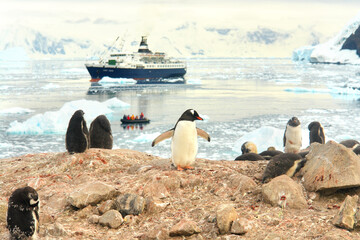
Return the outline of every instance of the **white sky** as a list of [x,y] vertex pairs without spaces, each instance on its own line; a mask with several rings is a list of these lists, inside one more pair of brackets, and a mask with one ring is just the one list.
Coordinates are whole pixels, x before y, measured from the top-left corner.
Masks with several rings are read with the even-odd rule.
[[135,0],[37,0],[0,0],[1,7],[0,12],[0,27],[23,25],[56,37],[86,39],[104,42],[111,42],[118,36],[126,32],[132,32],[137,36],[145,34],[150,35],[152,31],[166,31],[180,26],[186,22],[193,22],[200,23],[204,26],[208,26],[224,28],[238,28],[246,30],[254,30],[260,27],[264,27],[280,31],[291,31],[296,28],[311,29],[330,39],[336,34],[353,18],[360,12],[360,0],[345,0],[340,1],[310,0],[303,1],[291,0],[278,0],[274,1],[258,0],[203,0],[199,1],[193,0],[159,0],[155,1]]

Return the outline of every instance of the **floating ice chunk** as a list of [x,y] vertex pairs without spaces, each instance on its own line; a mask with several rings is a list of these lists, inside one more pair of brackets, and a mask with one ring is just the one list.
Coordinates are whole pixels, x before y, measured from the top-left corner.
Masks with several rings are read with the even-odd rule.
[[201,80],[199,79],[187,79],[186,82],[188,84],[194,85],[198,85],[201,84]]
[[33,110],[19,107],[13,107],[15,108],[11,108],[0,110],[0,115],[4,115],[19,114],[26,114],[31,112],[35,112]]
[[45,90],[53,89],[60,88],[60,86],[58,84],[50,83],[48,84],[47,84],[42,87],[41,88]]
[[[13,121],[15,122],[10,123],[10,127],[7,131],[8,134],[28,134],[32,135],[39,134],[63,134],[66,132],[69,121],[71,117],[75,111],[80,109],[84,111],[85,115],[84,116],[88,124],[99,115],[103,114],[107,116],[111,121],[113,110],[108,107],[109,103],[105,102],[102,103],[97,101],[92,101],[83,99],[81,100],[73,101],[65,103],[62,108],[58,111],[52,111],[46,112],[42,114],[38,114],[30,118],[23,122]],[[113,105],[115,101],[114,99],[110,101]]]
[[115,97],[105,101],[104,103],[107,107],[112,109],[119,108],[126,108],[130,107],[130,104],[124,102]]
[[162,133],[157,132],[156,133],[144,134],[143,134],[139,136],[132,140],[135,142],[140,143],[152,142],[155,138],[161,134]]
[[117,78],[103,77],[98,83],[104,86],[112,86],[122,84],[136,84],[137,82],[136,80],[125,78]]
[[287,88],[283,90],[287,92],[302,93],[329,93],[332,91],[329,89],[311,89],[305,88],[298,87],[294,88]]

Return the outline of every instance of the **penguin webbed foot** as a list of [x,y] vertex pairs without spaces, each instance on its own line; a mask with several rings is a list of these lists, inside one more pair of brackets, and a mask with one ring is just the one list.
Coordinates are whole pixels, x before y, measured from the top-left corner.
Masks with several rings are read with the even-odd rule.
[[195,168],[191,166],[186,166],[182,167],[178,165],[177,168],[178,171],[181,171],[189,169],[192,170]]

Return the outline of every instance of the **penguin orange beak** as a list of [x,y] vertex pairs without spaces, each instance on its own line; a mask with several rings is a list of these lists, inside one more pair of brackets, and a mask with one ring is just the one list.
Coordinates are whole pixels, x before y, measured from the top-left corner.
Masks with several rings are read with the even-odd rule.
[[195,117],[199,120],[203,120],[203,118],[199,117]]

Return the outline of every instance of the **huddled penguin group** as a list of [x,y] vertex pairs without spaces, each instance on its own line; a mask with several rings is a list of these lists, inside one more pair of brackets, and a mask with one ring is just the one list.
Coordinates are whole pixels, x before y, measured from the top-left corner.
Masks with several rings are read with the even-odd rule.
[[[262,177],[262,182],[264,183],[277,176],[285,174],[291,177],[295,175],[306,163],[306,158],[305,158],[309,151],[305,149],[301,151],[302,143],[302,138],[301,123],[297,117],[293,117],[287,121],[285,129],[283,139],[284,152],[277,150],[273,147],[270,147],[266,150],[258,154],[256,144],[248,141],[241,146],[242,155],[235,158],[235,161],[250,161],[269,160],[269,161]],[[324,130],[322,126],[317,120],[308,124],[309,136],[309,140],[310,144],[316,142],[321,144],[325,144],[325,139]],[[350,147],[354,147],[354,149],[359,145],[358,149],[360,153],[360,146],[357,142],[346,141],[346,142],[341,143]]]
[[113,145],[113,139],[110,122],[105,115],[100,115],[91,122],[90,129],[89,133],[86,122],[84,118],[85,113],[81,110],[77,110],[73,115],[70,120],[68,126],[65,138],[66,147],[67,151],[71,154],[76,153],[81,153],[85,152],[88,148],[97,148],[112,149]]

